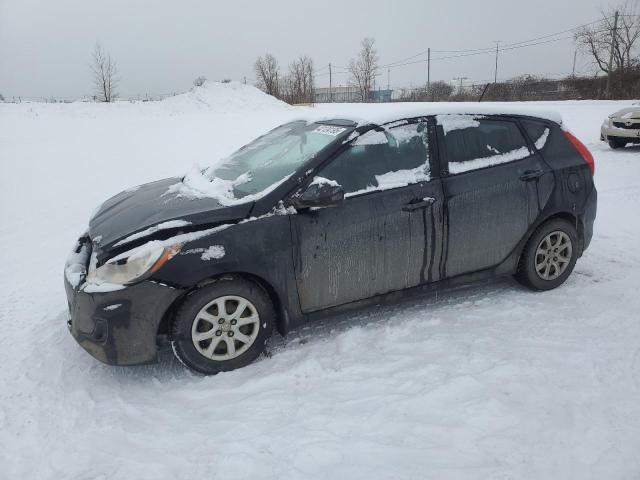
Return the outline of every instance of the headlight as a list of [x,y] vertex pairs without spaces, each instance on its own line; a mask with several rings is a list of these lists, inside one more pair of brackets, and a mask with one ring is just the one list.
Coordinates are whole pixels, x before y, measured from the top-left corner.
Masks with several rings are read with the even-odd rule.
[[181,245],[175,245],[168,247],[161,245],[153,246],[154,242],[151,242],[116,256],[97,268],[95,266],[95,260],[91,262],[86,280],[90,284],[114,284],[119,285],[132,283],[147,275],[155,272],[180,251]]

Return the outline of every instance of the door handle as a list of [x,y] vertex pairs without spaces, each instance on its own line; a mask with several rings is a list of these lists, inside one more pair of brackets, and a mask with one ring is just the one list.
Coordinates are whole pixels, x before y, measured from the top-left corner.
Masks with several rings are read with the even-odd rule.
[[546,173],[542,170],[527,170],[520,176],[520,180],[525,181],[529,181],[536,180]]
[[432,197],[426,197],[421,199],[417,199],[406,204],[402,207],[402,211],[407,212],[415,211],[416,210],[426,208],[432,205],[436,202],[436,199]]

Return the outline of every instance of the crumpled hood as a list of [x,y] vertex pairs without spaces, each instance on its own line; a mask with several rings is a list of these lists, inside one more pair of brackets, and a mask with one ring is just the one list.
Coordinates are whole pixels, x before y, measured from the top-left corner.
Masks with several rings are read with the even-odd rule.
[[137,240],[153,238],[155,232],[148,234],[144,231],[153,231],[153,227],[166,222],[172,222],[166,225],[179,225],[167,230],[158,230],[167,235],[171,230],[180,231],[192,231],[202,227],[239,220],[247,217],[253,205],[252,202],[231,206],[223,206],[212,198],[188,198],[175,193],[169,193],[169,187],[181,181],[181,178],[168,178],[125,190],[105,201],[91,218],[89,226],[89,235],[101,257],[119,242],[137,233],[144,232]]
[[617,119],[627,120],[634,119],[640,119],[640,107],[628,107],[630,108],[625,108],[616,112],[612,116],[612,118]]

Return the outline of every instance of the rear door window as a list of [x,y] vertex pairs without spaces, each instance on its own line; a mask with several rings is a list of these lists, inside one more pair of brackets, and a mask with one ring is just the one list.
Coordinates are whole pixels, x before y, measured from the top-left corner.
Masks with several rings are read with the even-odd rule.
[[531,152],[523,135],[515,122],[469,115],[437,115],[437,123],[443,127],[445,148],[447,153],[449,173],[453,175],[519,160],[530,156]]

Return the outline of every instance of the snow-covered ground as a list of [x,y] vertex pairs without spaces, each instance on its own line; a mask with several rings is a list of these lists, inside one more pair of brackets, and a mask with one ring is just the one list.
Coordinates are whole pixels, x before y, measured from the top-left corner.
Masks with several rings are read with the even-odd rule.
[[[68,334],[61,268],[73,242],[85,228],[92,209],[105,198],[135,184],[180,173],[225,154],[276,124],[305,113],[234,83],[153,103],[83,104],[0,104],[0,327],[0,479],[180,479],[184,478],[325,479],[479,479],[638,479],[640,471],[640,146],[614,152],[598,140],[600,124],[609,113],[630,102],[548,102],[537,106],[557,110],[595,155],[599,204],[594,240],[566,285],[554,291],[533,294],[507,279],[343,316],[273,340],[269,356],[244,369],[211,377],[192,375],[166,354],[159,365],[130,368],[105,367],[85,353]],[[353,107],[326,105],[316,108],[326,115]]]

